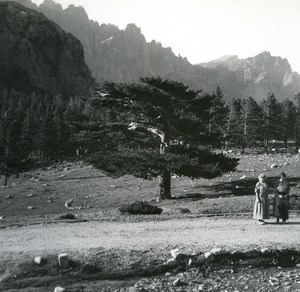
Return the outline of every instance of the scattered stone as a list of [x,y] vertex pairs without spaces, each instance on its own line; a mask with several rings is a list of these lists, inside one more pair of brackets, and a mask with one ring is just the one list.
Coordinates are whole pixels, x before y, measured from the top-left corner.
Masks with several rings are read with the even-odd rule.
[[173,259],[169,259],[166,263],[165,261],[164,266],[167,266],[169,268],[174,268],[178,266],[178,261],[177,263],[176,259],[172,258]]
[[269,254],[272,252],[267,248],[262,248],[261,251],[262,254],[265,255]]
[[11,199],[15,197],[13,195],[9,195],[5,197],[7,198],[5,199]]
[[211,257],[210,256],[212,255],[211,252],[207,252],[204,254],[205,258]]
[[0,220],[4,219],[4,216],[0,216]]
[[48,185],[50,184],[46,183],[41,185],[44,187],[50,186]]
[[68,209],[70,209],[72,205],[73,201],[73,199],[70,199],[66,201],[64,206]]
[[278,165],[277,164],[273,164],[272,163],[271,168],[278,168]]
[[224,251],[220,248],[213,248],[210,253],[214,255],[217,255],[223,252]]
[[189,283],[185,282],[178,278],[179,279],[177,279],[173,282],[173,286],[179,287],[182,286],[187,286],[188,284]]
[[28,194],[27,197],[34,197],[35,195],[31,193],[32,194]]
[[28,206],[27,208],[28,210],[32,210],[36,208],[37,207],[32,206]]
[[65,288],[60,287],[56,287],[54,290],[54,292],[64,292],[65,290]]
[[59,266],[63,269],[67,269],[69,266],[68,254],[66,253],[61,253],[63,254],[59,254],[58,257]]
[[67,175],[61,174],[63,175],[59,175],[59,178],[62,178],[66,176]]
[[170,272],[166,272],[168,273],[165,273],[165,277],[170,277],[172,274]]
[[40,256],[36,256],[34,259],[34,262],[39,265],[42,264],[43,260],[44,259]]
[[177,248],[170,251],[170,252],[173,258],[176,259],[179,254],[180,254],[180,250]]

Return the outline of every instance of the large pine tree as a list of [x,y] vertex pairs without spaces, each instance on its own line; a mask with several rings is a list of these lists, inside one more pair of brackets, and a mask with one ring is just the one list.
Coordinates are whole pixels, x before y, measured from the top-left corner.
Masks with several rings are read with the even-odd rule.
[[165,81],[159,78],[145,78],[138,84],[120,84],[106,83],[93,97],[88,100],[85,112],[89,117],[85,128],[93,138],[97,138],[98,146],[93,149],[93,153],[90,157],[90,161],[98,167],[111,175],[118,175],[131,174],[146,178],[150,175],[154,176],[161,175],[160,194],[162,198],[171,198],[171,187],[170,172],[195,178],[200,177],[212,178],[235,168],[238,160],[229,158],[223,155],[210,152],[203,146],[207,143],[208,134],[207,130],[208,114],[211,103],[211,97],[198,91],[193,91],[181,83],[172,81]]

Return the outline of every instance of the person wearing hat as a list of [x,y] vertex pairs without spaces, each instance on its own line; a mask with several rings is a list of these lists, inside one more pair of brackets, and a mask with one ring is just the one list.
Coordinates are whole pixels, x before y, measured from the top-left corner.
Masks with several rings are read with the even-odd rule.
[[279,219],[281,218],[283,223],[286,223],[286,219],[287,221],[289,217],[289,211],[288,213],[289,205],[289,193],[290,189],[289,184],[286,178],[286,175],[283,171],[280,175],[279,181],[276,183],[275,190],[274,204],[273,211],[273,215],[277,218],[276,223],[279,223]]
[[267,183],[266,182],[266,177],[263,173],[258,176],[258,181],[255,187],[255,193],[256,197],[254,206],[253,215],[253,219],[259,220],[259,224],[263,225],[264,223],[265,225],[264,219],[269,219],[269,205],[268,194],[269,188]]

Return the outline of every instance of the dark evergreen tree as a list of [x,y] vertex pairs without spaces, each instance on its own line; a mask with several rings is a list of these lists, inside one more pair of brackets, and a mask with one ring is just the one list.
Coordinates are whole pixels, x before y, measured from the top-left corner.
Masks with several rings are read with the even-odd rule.
[[230,110],[226,104],[223,94],[219,86],[216,89],[216,90],[212,96],[212,102],[211,106],[209,110],[209,128],[208,130],[210,135],[215,135],[218,141],[222,141],[222,148],[225,149],[227,148],[228,138],[228,122],[229,114]]
[[243,128],[242,151],[243,154],[246,147],[251,147],[256,146],[258,141],[262,142],[263,137],[262,133],[263,119],[263,114],[261,109],[257,102],[251,97],[242,100],[242,122]]
[[[269,141],[272,140],[279,140],[281,136],[280,134],[281,132],[280,125],[282,125],[282,109],[279,103],[275,97],[273,93],[269,93],[266,100],[263,100],[262,104],[261,105],[263,111],[264,123],[264,146],[267,151],[269,147]],[[275,145],[276,147],[276,143],[275,141]]]
[[296,110],[295,117],[295,132],[294,130],[295,144],[297,152],[300,146],[300,93],[296,93],[294,97],[295,103],[295,112]]
[[286,149],[288,146],[288,140],[290,140],[295,139],[296,121],[297,120],[296,113],[296,109],[295,105],[291,100],[287,99],[286,99],[281,103],[282,113],[282,124],[278,125],[279,128],[281,132],[280,134],[281,138],[284,142]]
[[[162,179],[160,186],[160,194],[162,198],[171,198],[170,172],[193,177],[202,177],[211,178],[221,174],[222,172],[234,169],[238,161],[219,154],[212,153],[200,146],[207,143],[206,137],[208,137],[207,128],[208,113],[211,105],[209,98],[198,91],[193,91],[181,83],[157,78],[143,78],[140,84],[119,84],[107,83],[91,98],[86,102],[87,106],[85,112],[89,117],[88,131],[97,139],[98,144],[90,157],[90,161],[101,169],[112,175],[132,174],[141,177],[147,178],[150,173],[154,176],[160,175]],[[202,117],[201,112],[205,113]]]

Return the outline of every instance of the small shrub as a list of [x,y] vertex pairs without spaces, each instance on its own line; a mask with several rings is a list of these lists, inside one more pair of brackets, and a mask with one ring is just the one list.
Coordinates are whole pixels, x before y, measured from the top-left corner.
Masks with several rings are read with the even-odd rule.
[[181,213],[191,213],[191,211],[187,208],[181,208],[179,209]]
[[139,201],[132,204],[126,204],[120,207],[119,210],[121,212],[127,212],[131,214],[161,214],[163,210],[164,209],[158,208],[160,207],[150,205],[149,203]]
[[60,218],[57,219],[64,220],[74,220],[75,219],[75,215],[68,213],[65,214],[58,217]]

